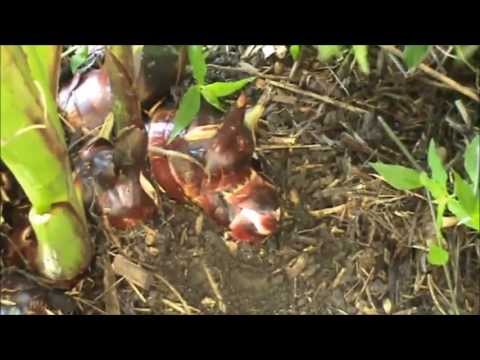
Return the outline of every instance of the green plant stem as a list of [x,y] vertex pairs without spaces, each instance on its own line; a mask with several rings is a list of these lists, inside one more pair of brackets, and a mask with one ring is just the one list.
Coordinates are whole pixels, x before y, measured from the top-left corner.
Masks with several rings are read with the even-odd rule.
[[[406,157],[409,160],[413,167],[419,171],[424,171],[408,150],[381,116],[376,117],[384,129],[386,133],[391,139],[397,145],[399,149]],[[453,307],[455,314],[459,314],[456,298],[449,272],[446,264],[441,267],[443,267],[448,287],[451,294],[452,307]],[[431,196],[428,190],[424,189],[427,198],[433,221],[434,222],[437,234],[437,241],[441,247],[440,240],[438,238],[440,230],[441,231],[438,227],[439,222],[437,221],[433,204]]]
[[74,188],[67,148],[55,101],[58,80],[60,51],[59,46],[2,46],[0,58],[1,72],[0,107],[1,129],[1,158],[9,168],[25,192],[32,205],[29,215],[29,219],[37,240],[36,254],[28,259],[32,266],[47,278],[55,282],[69,281],[75,278],[87,268],[93,253],[82,203]]
[[115,126],[117,134],[123,129],[129,126],[134,125],[140,128],[144,128],[141,117],[141,108],[139,100],[133,87],[134,71],[134,63],[132,47],[124,45],[108,46],[106,53],[105,65],[108,73],[112,90],[113,100],[113,106],[112,111],[114,115]]

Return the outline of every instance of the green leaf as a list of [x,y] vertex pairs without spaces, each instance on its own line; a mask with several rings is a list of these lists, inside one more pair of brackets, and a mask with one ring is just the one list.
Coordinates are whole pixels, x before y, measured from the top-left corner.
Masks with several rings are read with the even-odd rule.
[[480,49],[480,45],[455,45],[455,49],[457,54],[463,59],[461,60],[467,60],[474,55],[477,50]]
[[[40,46],[1,46],[1,75],[0,107],[1,143],[0,154],[1,158],[10,169],[22,187],[32,204],[38,212],[47,212],[53,202],[67,202],[72,189],[68,185],[69,168],[68,155],[61,125],[54,99],[54,93],[50,91],[48,78],[50,74],[47,65],[50,60],[45,56],[43,64],[38,60],[42,56],[37,52],[47,50]],[[60,53],[58,47],[50,47],[51,57],[55,54],[59,59]],[[57,62],[52,59],[52,64]]]
[[[30,74],[33,80],[38,82],[40,86],[44,91],[44,96],[40,96],[45,100],[48,114],[55,114],[56,119],[50,122],[57,132],[59,137],[63,140],[64,134],[64,130],[56,112],[57,106],[55,99],[55,96],[49,96],[49,94],[57,94],[59,81],[61,48],[60,46],[22,46],[22,50],[26,56],[28,65],[30,69]],[[4,79],[2,76],[2,87],[4,83]]]
[[385,180],[388,183],[393,187],[399,190],[410,190],[422,187],[419,176],[420,176],[419,172],[413,169],[405,167],[398,165],[390,165],[379,162],[370,164]]
[[369,66],[368,57],[368,46],[366,45],[354,45],[353,48],[355,58],[362,72],[366,74],[369,74],[369,70],[370,70]]
[[472,213],[475,209],[476,204],[475,203],[475,196],[471,187],[466,181],[462,179],[460,175],[454,172],[454,188],[455,194],[459,201],[461,205],[468,213]]
[[80,46],[75,52],[75,54],[71,57],[70,62],[70,66],[72,73],[76,73],[79,68],[87,62],[88,58],[88,46]]
[[202,86],[201,89],[201,93],[205,100],[219,110],[223,112],[225,111],[217,96],[213,93],[211,91],[207,86]]
[[460,222],[464,223],[464,222],[469,220],[470,219],[470,215],[468,213],[462,206],[458,200],[451,197],[448,201],[447,205],[449,210],[450,211],[458,218]]
[[342,46],[340,45],[317,45],[318,53],[318,57],[320,61],[325,62],[329,60],[333,57],[334,57],[338,56],[341,52],[342,50]]
[[407,65],[409,69],[413,68],[417,66],[424,60],[427,55],[430,48],[430,45],[407,45],[403,53],[405,62]]
[[201,85],[205,84],[205,78],[207,70],[206,62],[205,61],[205,57],[202,50],[202,46],[198,45],[189,45],[188,48],[188,54],[189,60],[192,66],[193,75],[197,83]]
[[198,112],[200,108],[200,99],[201,95],[199,86],[191,86],[184,95],[182,99],[174,120],[175,124],[170,137],[170,141],[174,138],[182,131],[191,124],[195,116]]
[[446,187],[441,185],[441,184],[433,180],[424,172],[423,171],[420,175],[420,180],[423,186],[431,193],[434,198],[438,201],[447,197],[448,197],[448,194],[446,190]]
[[476,135],[475,137],[467,147],[465,151],[464,158],[464,166],[466,171],[469,176],[473,186],[473,191],[475,194],[479,194],[480,180],[480,135]]
[[[480,231],[480,206],[476,206],[472,213],[467,212],[463,207],[458,200],[451,198],[448,201],[448,208],[458,219],[460,224],[463,224],[475,230]],[[477,203],[480,203],[480,197],[476,198]]]
[[[471,217],[469,221],[465,223],[465,225],[475,230],[480,232],[480,210],[477,206],[476,211],[471,214]],[[480,203],[480,197],[477,197],[477,201],[479,201]]]
[[429,145],[428,156],[428,163],[430,168],[432,172],[432,179],[442,185],[446,187],[447,180],[448,176],[443,166],[442,160],[439,155],[437,150],[433,139],[432,138]]
[[301,50],[301,46],[299,45],[291,45],[289,49],[291,55],[294,61],[297,61],[299,59]]
[[243,79],[237,81],[229,82],[216,82],[205,86],[204,88],[212,95],[218,98],[223,97],[230,95],[243,88],[247,84],[255,80],[255,77],[251,77]]
[[449,259],[449,255],[447,251],[441,247],[437,245],[434,244],[430,246],[430,247],[427,259],[428,259],[429,263],[436,266],[442,266],[447,264]]
[[479,48],[480,50],[480,45],[455,45],[456,54],[459,56],[459,60],[461,61],[475,73],[478,73],[478,66],[473,65],[469,60],[475,53]]

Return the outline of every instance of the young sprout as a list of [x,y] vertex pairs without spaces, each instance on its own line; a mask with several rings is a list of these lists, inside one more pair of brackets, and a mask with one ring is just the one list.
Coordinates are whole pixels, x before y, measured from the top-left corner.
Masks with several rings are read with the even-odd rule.
[[[228,227],[233,238],[237,241],[259,243],[276,231],[279,218],[278,196],[273,186],[252,168],[252,157],[254,149],[253,128],[247,126],[258,123],[259,111],[255,110],[247,120],[246,115],[246,97],[241,95],[228,113],[222,116],[206,104],[182,135],[170,142],[175,112],[159,108],[154,114],[149,129],[149,155],[152,174],[159,185],[174,199],[189,200],[202,208],[204,212],[219,224]],[[205,109],[217,116],[213,118],[207,115]],[[266,104],[262,103],[261,108]]]

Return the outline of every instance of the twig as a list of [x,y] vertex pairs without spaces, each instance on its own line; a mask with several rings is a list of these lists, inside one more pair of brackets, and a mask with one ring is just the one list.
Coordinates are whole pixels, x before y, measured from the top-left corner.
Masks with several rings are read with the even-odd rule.
[[103,315],[107,315],[107,313],[101,309],[96,306],[92,304],[88,301],[85,300],[80,297],[75,297],[74,299],[78,302],[79,302],[90,307],[99,313]]
[[[362,287],[359,293],[355,296],[354,301],[356,302],[360,297],[366,289],[370,280],[371,279],[375,269],[373,267],[369,273],[367,273],[367,277],[363,282],[363,283]],[[364,271],[365,273],[367,272],[365,271]]]
[[300,61],[296,60],[298,61],[295,61],[290,71],[288,78],[290,80],[292,80],[296,74],[300,66]]
[[175,157],[183,159],[191,162],[198,166],[204,171],[206,171],[205,170],[202,164],[194,158],[193,157],[177,151],[165,149],[157,146],[150,146],[148,149],[150,152],[156,155],[160,155],[170,157]]
[[143,303],[147,304],[147,300],[145,298],[141,293],[135,284],[127,279],[126,280],[129,285],[137,295]]
[[446,315],[448,315],[447,314],[440,305],[435,295],[434,290],[432,285],[432,281],[431,276],[429,273],[427,276],[427,281],[429,290],[432,298],[437,308],[440,312],[441,314]]
[[[480,102],[480,97],[475,91],[468,87],[467,87],[444,75],[424,64],[419,64],[418,68],[427,74],[445,84],[454,90],[472,99],[477,102]],[[393,46],[386,45],[382,45],[381,48],[403,59],[403,53],[399,50]]]
[[301,95],[310,97],[341,108],[345,110],[359,114],[364,114],[368,113],[368,111],[360,108],[340,101],[327,96],[317,94],[313,92],[299,89],[298,87],[293,85],[279,82],[270,80],[266,80],[267,83],[273,86]]
[[336,81],[344,91],[348,97],[350,94],[348,90],[340,79],[336,74],[331,68],[327,69],[329,70],[335,79]]
[[121,283],[121,282],[126,278],[122,276],[110,286],[106,289],[99,295],[94,299],[93,298],[93,303],[95,303],[97,302],[109,292]]
[[347,205],[348,204],[342,204],[334,207],[317,210],[310,210],[309,212],[313,217],[320,218],[329,215],[336,214],[340,213],[346,209]]
[[397,145],[400,150],[406,157],[410,162],[418,171],[422,171],[423,169],[421,168],[413,157],[396,135],[386,122],[385,122],[381,116],[377,116],[377,118],[379,122],[382,126],[387,134],[391,139]]
[[226,307],[223,298],[215,281],[214,281],[210,271],[207,267],[205,263],[202,263],[202,266],[207,277],[207,279],[213,291],[215,296],[217,299],[219,308],[221,312],[226,313]]
[[463,120],[469,129],[470,128],[472,123],[470,117],[462,101],[459,99],[454,102],[455,105]]
[[[167,299],[162,299],[162,302],[166,305],[182,314],[186,314],[185,309],[184,311],[183,306],[180,306],[176,303]],[[197,313],[201,313],[201,311],[200,310],[190,306],[188,306],[188,308]]]
[[290,145],[286,144],[288,145],[261,145],[255,149],[258,151],[278,150],[291,149],[302,149],[329,150],[332,148],[321,144],[306,144]]
[[184,308],[186,313],[190,315],[192,313],[191,312],[187,303],[180,294],[168,281],[158,274],[155,274],[154,276],[166,285],[178,299]]
[[447,265],[442,265],[447,282],[448,287],[451,294],[452,300],[451,298],[452,303],[451,305],[456,315],[460,315],[456,300],[456,293],[453,287],[449,271],[448,270]]
[[244,68],[236,68],[225,66],[218,65],[214,64],[208,64],[207,66],[210,68],[226,71],[240,72],[259,77],[267,79],[278,80],[287,80],[290,78],[287,76],[274,75],[268,74],[264,74],[257,70],[252,70]]

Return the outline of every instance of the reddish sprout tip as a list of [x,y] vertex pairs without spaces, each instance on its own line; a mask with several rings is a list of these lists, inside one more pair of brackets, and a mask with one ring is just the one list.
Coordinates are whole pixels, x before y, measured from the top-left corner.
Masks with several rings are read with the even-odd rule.
[[[171,130],[174,113],[159,109],[154,114],[149,130],[149,154],[151,169],[155,179],[168,195],[175,199],[188,199],[202,208],[205,213],[219,224],[228,227],[234,240],[255,243],[259,243],[276,231],[279,219],[278,200],[273,185],[254,171],[252,165],[252,158],[254,147],[252,133],[244,124],[246,97],[241,95],[236,104],[225,117],[207,118],[205,111],[194,120],[184,135],[176,138],[170,145],[167,140]],[[152,145],[161,148],[163,152],[153,152]],[[197,164],[203,164],[203,168]]]

